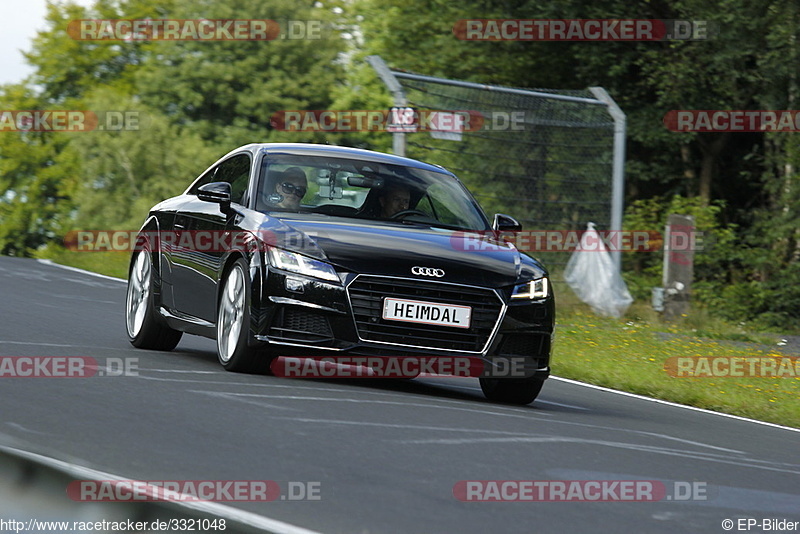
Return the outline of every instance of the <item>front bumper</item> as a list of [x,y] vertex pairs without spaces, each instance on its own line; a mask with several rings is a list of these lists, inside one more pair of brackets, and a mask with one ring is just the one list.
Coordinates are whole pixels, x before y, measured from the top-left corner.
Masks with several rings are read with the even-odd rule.
[[[257,289],[254,284],[253,308],[251,312],[253,337],[256,344],[269,346],[272,354],[278,356],[317,356],[322,355],[375,356],[399,358],[430,357],[465,357],[480,361],[484,369],[504,372],[513,366],[517,373],[545,378],[549,375],[555,316],[554,295],[538,300],[518,300],[509,298],[511,289],[494,289],[427,280],[350,273],[343,276],[340,285],[268,267]],[[382,298],[392,296],[473,307],[473,321],[468,330],[384,320],[380,315]]]

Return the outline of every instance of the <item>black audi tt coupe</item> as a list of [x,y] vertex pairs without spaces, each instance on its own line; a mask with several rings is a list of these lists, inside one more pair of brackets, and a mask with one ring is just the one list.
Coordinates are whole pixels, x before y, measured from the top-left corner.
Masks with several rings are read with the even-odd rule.
[[[406,158],[353,148],[307,144],[250,144],[229,152],[195,180],[183,194],[154,205],[141,229],[130,265],[126,307],[127,333],[134,347],[172,351],[184,332],[216,339],[219,362],[229,371],[268,371],[275,357],[297,355],[364,355],[392,359],[457,356],[481,364],[480,386],[489,400],[523,404],[533,402],[549,374],[555,310],[551,286],[544,266],[502,239],[503,233],[522,229],[511,216],[496,214],[492,224],[471,195],[454,174],[441,167]],[[509,361],[522,362],[512,374],[491,372],[508,366]]]

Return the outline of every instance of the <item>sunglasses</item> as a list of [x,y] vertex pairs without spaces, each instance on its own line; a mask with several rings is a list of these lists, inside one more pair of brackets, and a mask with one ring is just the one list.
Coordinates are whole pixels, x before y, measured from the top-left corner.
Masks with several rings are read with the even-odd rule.
[[288,182],[283,182],[285,183],[281,183],[281,186],[287,194],[293,194],[300,198],[304,197],[307,191],[306,187],[296,185]]

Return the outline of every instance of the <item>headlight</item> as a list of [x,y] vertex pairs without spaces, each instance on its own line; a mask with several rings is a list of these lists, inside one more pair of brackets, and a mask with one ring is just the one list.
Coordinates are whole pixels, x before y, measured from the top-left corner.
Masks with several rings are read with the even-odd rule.
[[295,253],[269,246],[268,251],[270,262],[276,268],[320,279],[339,282],[339,278],[333,267],[328,263]]
[[549,294],[549,281],[547,277],[544,277],[521,284],[515,285],[511,298],[514,299],[539,299],[546,298]]

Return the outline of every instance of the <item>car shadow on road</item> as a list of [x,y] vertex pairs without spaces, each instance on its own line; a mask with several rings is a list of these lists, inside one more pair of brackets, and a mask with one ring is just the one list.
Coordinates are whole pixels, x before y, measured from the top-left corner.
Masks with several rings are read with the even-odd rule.
[[[472,404],[477,403],[486,406],[508,407],[541,411],[552,411],[553,406],[539,404],[535,401],[528,405],[506,404],[489,401],[484,396],[481,390],[477,379],[437,377],[435,382],[427,378],[406,379],[378,378],[316,379],[300,379],[307,383],[315,383],[336,384],[349,387],[366,389],[376,391],[407,394],[439,399],[462,401],[467,401]],[[452,384],[440,382],[440,380],[453,380]],[[284,379],[288,380],[299,380],[297,379]]]
[[287,378],[262,373],[256,374],[226,373],[219,364],[216,354],[206,348],[192,347],[184,347],[180,346],[169,353],[160,354],[202,363],[202,370],[218,370],[221,376],[237,377],[248,376],[256,376],[271,380],[285,381],[287,384],[292,383],[337,385],[352,388],[358,388],[389,393],[400,393],[447,400],[466,401],[483,405],[522,408],[548,412],[561,410],[572,411],[569,407],[563,407],[549,403],[534,402],[528,405],[503,404],[490,401],[484,397],[477,379],[473,378],[438,376],[434,378],[422,377],[413,379],[397,378],[374,378],[370,377],[356,378]]

